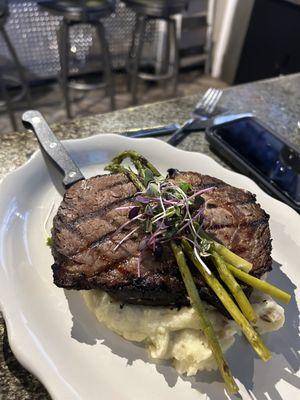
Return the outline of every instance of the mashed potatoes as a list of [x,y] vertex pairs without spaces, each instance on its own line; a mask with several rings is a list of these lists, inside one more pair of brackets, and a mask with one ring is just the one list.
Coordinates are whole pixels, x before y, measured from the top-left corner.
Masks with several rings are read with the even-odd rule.
[[[206,339],[200,329],[197,314],[191,307],[184,307],[179,310],[165,307],[156,307],[122,304],[114,300],[105,292],[98,290],[81,291],[88,307],[96,316],[98,320],[114,332],[131,341],[144,342],[149,354],[153,359],[172,360],[177,371],[181,374],[185,373],[189,376],[194,375],[200,370],[208,370],[215,369],[216,365]],[[284,324],[284,313],[282,307],[275,303],[271,298],[254,293],[252,297],[253,306],[259,317],[256,326],[259,332],[263,333],[279,329]],[[234,321],[229,320],[213,308],[207,305],[207,314],[212,323],[224,352],[233,344],[235,334],[241,331]]]

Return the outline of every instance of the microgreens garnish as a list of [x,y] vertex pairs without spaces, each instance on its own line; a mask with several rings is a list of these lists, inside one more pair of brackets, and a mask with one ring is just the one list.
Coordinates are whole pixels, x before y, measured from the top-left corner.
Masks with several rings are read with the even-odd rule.
[[[193,242],[195,253],[204,257],[209,255],[210,244],[209,240],[201,238],[198,234],[198,229],[194,225],[195,221],[200,228],[202,220],[204,200],[200,195],[205,191],[215,189],[212,187],[194,192],[192,185],[186,182],[179,182],[178,185],[167,179],[153,177],[153,179],[147,183],[145,190],[136,194],[135,198],[135,202],[139,205],[139,209],[145,209],[141,217],[143,221],[144,232],[147,234],[142,251],[148,247],[155,253],[158,248],[162,248],[162,244],[174,239],[178,240],[188,235]],[[133,213],[134,207],[129,214],[129,219]]]

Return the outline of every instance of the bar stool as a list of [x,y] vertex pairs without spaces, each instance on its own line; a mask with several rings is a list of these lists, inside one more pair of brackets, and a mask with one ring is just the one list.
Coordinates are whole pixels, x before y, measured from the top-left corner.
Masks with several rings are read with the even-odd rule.
[[[127,68],[129,77],[129,88],[132,94],[132,100],[133,104],[137,104],[138,78],[150,81],[158,81],[170,79],[174,80],[173,89],[173,94],[176,96],[178,79],[179,59],[179,50],[176,25],[176,19],[171,17],[180,13],[187,7],[188,0],[123,0],[128,7],[135,11],[136,15],[136,21],[133,33],[132,41],[128,56]],[[168,63],[168,68],[166,73],[159,74],[151,73],[139,72],[146,28],[146,24],[152,19],[165,21],[167,25],[167,48],[166,48]]]
[[[105,87],[110,99],[111,110],[115,110],[115,102],[111,60],[108,43],[106,39],[105,31],[100,19],[109,15],[115,10],[115,0],[42,0],[37,2],[41,8],[57,15],[63,16],[63,20],[58,33],[58,44],[60,60],[60,80],[66,107],[66,111],[68,118],[72,118],[69,91],[70,88],[78,90],[91,90]],[[71,27],[79,24],[88,24],[96,28],[97,35],[101,45],[102,50],[104,73],[104,82],[91,83],[83,82],[69,81],[70,75],[69,71],[70,35],[69,35]]]
[[[29,109],[31,106],[31,101],[29,87],[29,82],[26,78],[26,74],[22,65],[18,57],[15,49],[5,29],[5,24],[9,15],[8,2],[1,0],[0,3],[0,35],[4,41],[6,45],[14,67],[17,73],[17,77],[2,72],[0,66],[0,92],[3,100],[0,103],[0,107],[5,109],[9,116],[11,123],[12,127],[16,132],[17,128],[17,124],[13,110],[13,104],[17,102],[26,97]],[[9,93],[7,89],[9,86],[20,87],[19,93],[11,98]]]

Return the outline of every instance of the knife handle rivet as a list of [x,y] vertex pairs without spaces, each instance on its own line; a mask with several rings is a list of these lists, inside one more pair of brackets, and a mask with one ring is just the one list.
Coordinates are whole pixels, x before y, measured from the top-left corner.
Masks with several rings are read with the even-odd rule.
[[33,117],[32,120],[33,123],[36,124],[40,123],[41,121],[40,117]]
[[57,143],[53,142],[49,144],[49,147],[52,149],[56,147],[57,145]]
[[68,174],[70,178],[72,178],[76,176],[76,172],[72,171],[70,172],[68,173],[70,174]]

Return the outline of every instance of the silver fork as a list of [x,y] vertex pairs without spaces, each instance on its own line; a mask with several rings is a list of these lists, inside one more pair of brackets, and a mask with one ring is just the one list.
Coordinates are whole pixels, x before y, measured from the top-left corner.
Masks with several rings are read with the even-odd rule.
[[169,144],[175,146],[181,142],[191,131],[187,132],[187,129],[197,120],[205,121],[211,118],[215,115],[220,113],[220,110],[216,110],[217,103],[218,103],[223,93],[222,89],[209,88],[198,102],[194,110],[191,114],[192,118],[184,122],[174,133],[168,141]]

